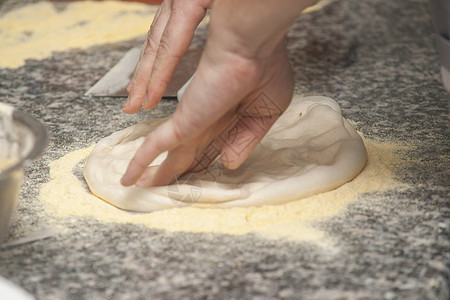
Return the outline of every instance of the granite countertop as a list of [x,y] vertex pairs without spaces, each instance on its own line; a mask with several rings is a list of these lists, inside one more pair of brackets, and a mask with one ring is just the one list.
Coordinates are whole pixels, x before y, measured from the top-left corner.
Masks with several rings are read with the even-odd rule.
[[[48,59],[27,61],[25,65],[16,69],[0,68],[0,99],[42,120],[50,134],[50,144],[45,153],[26,170],[19,206],[11,227],[9,242],[49,224],[64,229],[48,238],[29,243],[0,248],[0,275],[19,285],[39,299],[80,299],[217,298],[392,299],[448,299],[450,274],[449,133],[449,97],[439,79],[439,62],[434,45],[432,24],[427,1],[341,0],[332,3],[321,10],[302,16],[294,25],[288,36],[288,47],[296,75],[296,95],[327,95],[337,100],[345,114],[367,138],[416,143],[408,155],[414,163],[399,171],[398,179],[408,184],[408,188],[364,194],[341,214],[316,224],[335,239],[337,252],[310,243],[266,239],[251,235],[239,236],[192,233],[171,233],[138,225],[101,222],[92,218],[75,216],[60,219],[48,213],[38,199],[39,187],[49,180],[49,163],[72,151],[88,146],[118,129],[148,118],[166,116],[175,110],[176,101],[164,100],[156,109],[129,116],[121,112],[122,99],[84,96],[85,91],[109,69],[129,49],[142,43],[143,38],[88,48],[56,52]],[[6,1],[0,9],[0,15],[7,11],[34,1]],[[204,41],[206,30],[200,30],[195,38],[198,43]]]

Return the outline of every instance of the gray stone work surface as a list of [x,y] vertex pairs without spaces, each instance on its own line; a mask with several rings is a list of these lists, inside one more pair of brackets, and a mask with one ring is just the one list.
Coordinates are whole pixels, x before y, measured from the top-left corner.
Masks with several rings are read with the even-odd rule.
[[[419,162],[399,171],[398,179],[410,185],[407,189],[365,194],[340,215],[316,224],[337,242],[333,251],[312,244],[264,239],[253,235],[239,236],[167,232],[136,225],[99,222],[95,219],[72,216],[62,220],[48,214],[38,199],[39,187],[49,180],[49,163],[72,151],[86,147],[115,131],[142,120],[169,115],[176,108],[176,101],[164,100],[153,110],[126,116],[120,109],[124,99],[86,97],[83,93],[133,46],[140,46],[144,38],[89,48],[55,53],[45,60],[28,60],[24,66],[16,69],[0,68],[0,101],[11,104],[41,120],[50,132],[50,144],[46,152],[26,170],[19,206],[12,224],[8,241],[12,241],[48,224],[63,227],[59,234],[30,243],[0,248],[0,275],[19,285],[39,299],[182,299],[186,298],[239,299],[448,299],[450,274],[449,151],[449,98],[440,81],[438,60],[428,2],[423,0],[340,0],[322,9],[299,18],[288,35],[288,48],[296,76],[296,93],[300,95],[323,95],[337,99],[344,113],[367,138],[405,142],[417,141],[419,146],[408,152],[408,157]],[[0,14],[34,1],[6,1],[2,3]],[[204,42],[208,30],[199,30],[194,40],[198,45]]]

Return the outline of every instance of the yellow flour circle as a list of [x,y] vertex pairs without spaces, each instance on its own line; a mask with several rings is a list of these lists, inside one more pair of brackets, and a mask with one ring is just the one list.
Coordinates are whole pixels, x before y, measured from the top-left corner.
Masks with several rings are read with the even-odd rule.
[[143,35],[147,32],[155,14],[158,6],[139,3],[112,1],[78,1],[69,3],[64,10],[58,11],[51,2],[41,2],[30,4],[6,14],[0,18],[0,67],[17,68],[24,64],[26,59],[43,59],[49,57],[53,51],[62,51],[72,48],[86,48],[97,45],[127,40]]
[[148,213],[133,213],[121,210],[103,201],[91,194],[83,181],[74,174],[74,170],[89,154],[94,146],[74,151],[55,161],[50,164],[50,174],[51,180],[43,185],[40,194],[40,199],[51,212],[58,217],[75,216],[93,217],[101,221],[108,222],[142,224],[150,228],[161,229],[173,232],[203,232],[234,235],[242,235],[252,233],[268,238],[313,242],[319,245],[326,245],[330,244],[325,232],[313,227],[312,223],[339,214],[348,204],[358,200],[360,194],[397,188],[403,185],[394,179],[394,169],[399,163],[397,153],[400,148],[398,145],[365,140],[366,147],[368,154],[368,161],[364,170],[352,181],[332,191],[324,193],[282,205],[255,207],[245,207],[221,209],[215,208],[203,208],[187,207],[170,209]]

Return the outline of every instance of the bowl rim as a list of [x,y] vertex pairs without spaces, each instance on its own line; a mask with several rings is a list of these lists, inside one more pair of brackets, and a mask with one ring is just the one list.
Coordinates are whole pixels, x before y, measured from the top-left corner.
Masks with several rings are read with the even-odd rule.
[[0,179],[7,177],[11,173],[18,169],[23,167],[27,163],[37,158],[44,150],[48,144],[48,135],[47,131],[42,122],[34,117],[15,108],[14,106],[6,104],[13,109],[12,117],[14,122],[18,122],[24,125],[33,133],[35,138],[35,142],[30,152],[28,153],[15,164],[5,169],[0,172]]

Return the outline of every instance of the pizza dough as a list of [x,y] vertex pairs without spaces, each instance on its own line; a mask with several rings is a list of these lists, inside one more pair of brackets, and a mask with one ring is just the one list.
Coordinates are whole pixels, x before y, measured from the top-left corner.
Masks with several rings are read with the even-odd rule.
[[[289,107],[278,120],[242,166],[235,170],[227,170],[217,160],[205,170],[197,173],[189,173],[182,176],[173,185],[145,188],[121,186],[120,180],[136,150],[144,142],[145,135],[165,120],[159,119],[146,121],[117,132],[99,141],[87,160],[84,175],[90,189],[97,196],[115,206],[130,211],[145,212],[189,205],[213,207],[257,206],[289,202],[334,189],[351,180],[364,168],[367,157],[363,141],[356,131],[342,115],[338,104],[330,98],[318,96],[301,98],[294,97]],[[165,159],[165,152],[154,160],[151,165],[158,165]]]

